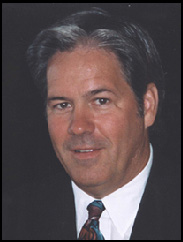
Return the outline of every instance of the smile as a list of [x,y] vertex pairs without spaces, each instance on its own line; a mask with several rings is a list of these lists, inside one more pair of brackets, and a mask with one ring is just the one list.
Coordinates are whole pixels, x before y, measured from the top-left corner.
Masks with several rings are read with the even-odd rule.
[[75,150],[75,152],[85,153],[88,152],[93,152],[95,150],[92,149],[90,150]]
[[98,157],[99,153],[100,155],[101,149],[74,149],[76,150],[72,150],[72,154],[74,158],[81,160],[85,159],[84,160],[95,158]]

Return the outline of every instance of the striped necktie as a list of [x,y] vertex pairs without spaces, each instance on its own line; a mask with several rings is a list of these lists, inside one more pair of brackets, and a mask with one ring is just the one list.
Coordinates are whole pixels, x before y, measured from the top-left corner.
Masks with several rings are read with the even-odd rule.
[[101,214],[105,209],[105,208],[102,202],[97,200],[94,201],[87,206],[88,214],[89,215],[87,220],[83,227],[82,228],[79,235],[79,240],[104,240],[104,238],[102,234],[99,229],[99,220],[101,216]]

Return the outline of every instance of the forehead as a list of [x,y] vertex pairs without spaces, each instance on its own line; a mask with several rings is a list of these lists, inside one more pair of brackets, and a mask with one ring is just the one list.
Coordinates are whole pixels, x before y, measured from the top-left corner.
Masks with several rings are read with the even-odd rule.
[[86,85],[90,83],[100,84],[101,83],[117,85],[122,80],[124,80],[121,66],[117,58],[114,53],[106,51],[102,49],[79,48],[71,52],[57,52],[50,60],[48,64],[47,74],[48,84],[48,89],[55,89],[62,85],[62,88],[77,86]]

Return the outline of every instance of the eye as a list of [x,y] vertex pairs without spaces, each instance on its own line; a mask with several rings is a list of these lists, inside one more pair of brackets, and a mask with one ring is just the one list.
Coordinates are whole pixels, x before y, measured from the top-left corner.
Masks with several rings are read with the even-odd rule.
[[64,110],[64,109],[72,107],[71,106],[71,104],[67,102],[62,102],[64,103],[61,103],[54,105],[54,108],[56,108],[60,110]]
[[110,100],[108,99],[110,98],[96,98],[95,100],[95,104],[100,105],[104,105],[108,104]]

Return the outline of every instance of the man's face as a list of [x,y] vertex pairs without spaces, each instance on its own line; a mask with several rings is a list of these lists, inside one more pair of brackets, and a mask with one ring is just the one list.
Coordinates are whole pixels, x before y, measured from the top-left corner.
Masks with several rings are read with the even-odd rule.
[[89,194],[97,197],[101,197],[107,195],[123,185],[130,180],[142,170],[148,158],[147,139],[147,133],[144,123],[144,119],[139,116],[137,103],[133,91],[124,79],[119,63],[115,55],[104,50],[84,48],[78,48],[71,52],[56,53],[49,62],[47,74],[48,84],[48,103],[47,107],[48,121],[48,129],[56,154],[66,171],[77,185]]

